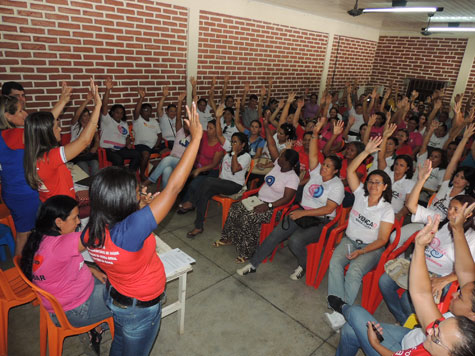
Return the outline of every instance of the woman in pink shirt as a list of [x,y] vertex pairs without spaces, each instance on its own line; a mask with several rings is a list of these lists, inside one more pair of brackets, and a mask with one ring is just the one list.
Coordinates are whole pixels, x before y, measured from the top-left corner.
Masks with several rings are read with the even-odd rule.
[[[57,195],[48,199],[41,205],[35,225],[23,250],[20,266],[23,272],[34,284],[53,295],[61,305],[70,323],[76,327],[86,326],[112,316],[110,310],[106,307],[103,297],[105,289],[106,275],[97,269],[88,267],[85,263],[81,253],[85,248],[80,241],[80,233],[75,231],[80,222],[78,217],[79,211],[77,201],[69,196]],[[100,326],[90,331],[91,343],[97,354],[100,347],[102,328]],[[47,300],[43,300],[45,306],[54,322],[58,323],[52,307]]]

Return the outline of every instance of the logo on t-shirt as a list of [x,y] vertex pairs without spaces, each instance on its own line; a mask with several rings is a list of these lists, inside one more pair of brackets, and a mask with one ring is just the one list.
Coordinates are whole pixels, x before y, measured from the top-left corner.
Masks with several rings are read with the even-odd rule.
[[318,198],[322,196],[324,192],[324,188],[323,185],[313,184],[309,186],[309,194],[314,198]]
[[34,258],[33,262],[32,271],[35,272],[36,272],[43,262],[44,258],[42,255],[36,255]]
[[443,252],[439,249],[440,245],[441,244],[439,239],[436,237],[434,237],[429,246],[427,246],[425,251],[428,256],[428,257],[441,258],[444,256]]
[[448,208],[444,203],[446,199],[445,197],[440,200],[436,201],[433,205],[433,207],[441,212],[446,216],[447,214]]
[[126,136],[128,134],[128,130],[123,126],[121,125],[117,125],[118,130],[120,134]]
[[378,223],[374,222],[373,223],[370,219],[359,213],[354,209],[352,211],[354,216],[356,217],[356,221],[361,225],[366,228],[371,229],[377,229],[378,227]]
[[400,198],[400,196],[399,192],[398,192],[394,190],[392,190],[392,194],[393,198],[398,199]]
[[189,141],[185,138],[184,138],[180,140],[179,143],[181,146],[186,147],[189,145]]
[[267,176],[265,179],[265,180],[268,185],[268,186],[272,186],[273,185],[275,181],[275,177],[273,176]]

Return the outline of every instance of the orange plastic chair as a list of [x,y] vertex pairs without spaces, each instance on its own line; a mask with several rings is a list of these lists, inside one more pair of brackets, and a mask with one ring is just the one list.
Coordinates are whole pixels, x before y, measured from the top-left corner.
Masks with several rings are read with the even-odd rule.
[[10,227],[13,236],[16,240],[16,231],[13,219],[9,210],[5,204],[0,204],[0,223],[4,224]]
[[345,221],[349,211],[349,207],[344,209],[341,205],[337,207],[336,216],[328,223],[323,227],[320,237],[318,242],[307,245],[307,255],[306,278],[306,285],[312,286],[315,280],[321,256],[325,242],[328,229],[339,222],[342,223]]
[[[237,199],[233,199],[229,197],[221,195],[216,195],[212,197],[212,199],[222,205],[222,227],[223,228],[232,204],[241,200],[243,198]],[[251,160],[251,162],[248,173],[247,173],[244,185],[247,185],[247,182],[254,166],[254,160]]]
[[[54,296],[33,284],[30,280],[28,280],[19,267],[19,256],[15,256],[14,261],[16,269],[24,282],[29,285],[36,295],[40,303],[40,352],[41,356],[46,355],[46,348],[48,343],[50,356],[62,356],[62,351],[64,338],[71,336],[85,333],[105,322],[108,323],[112,338],[114,337],[114,325],[113,318],[111,317],[90,325],[82,327],[73,327],[69,322],[62,307]],[[61,326],[59,327],[54,324],[49,314],[44,305],[43,299],[41,297],[45,298],[52,305],[55,314]]]
[[[338,222],[338,227],[332,230],[327,240],[325,247],[321,256],[323,256],[321,259],[320,265],[316,271],[316,277],[314,281],[311,278],[309,281],[317,290],[321,283],[328,269],[331,258],[335,248],[338,243],[339,243],[348,224],[348,217],[350,208],[345,208]],[[315,256],[318,257],[318,255]]]
[[28,303],[36,299],[36,295],[28,285],[23,281],[16,268],[11,268],[5,271],[0,268],[0,355],[8,355],[8,316],[10,308]]
[[430,198],[428,202],[427,207],[429,207],[433,204],[432,203],[435,198],[437,194],[435,192]]

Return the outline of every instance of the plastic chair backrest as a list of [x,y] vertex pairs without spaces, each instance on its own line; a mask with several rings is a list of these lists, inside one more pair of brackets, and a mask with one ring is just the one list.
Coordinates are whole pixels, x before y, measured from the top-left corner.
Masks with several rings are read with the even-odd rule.
[[30,286],[38,297],[41,307],[46,309],[45,307],[43,297],[50,303],[53,308],[55,314],[60,324],[63,329],[73,329],[66,316],[62,307],[57,300],[53,295],[45,291],[34,284],[25,276],[19,265],[20,260],[20,256],[15,256],[13,260],[14,264],[23,280],[26,283]]
[[430,198],[428,202],[427,207],[429,207],[433,204],[432,203],[435,198],[437,194],[435,192]]

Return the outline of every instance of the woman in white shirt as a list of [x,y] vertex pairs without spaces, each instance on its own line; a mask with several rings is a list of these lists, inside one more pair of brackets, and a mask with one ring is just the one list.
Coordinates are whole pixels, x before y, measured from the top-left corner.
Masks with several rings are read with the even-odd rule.
[[251,157],[248,152],[249,149],[247,137],[245,134],[239,132],[233,134],[231,140],[231,151],[226,154],[223,159],[221,165],[221,170],[219,178],[211,177],[206,177],[200,186],[200,190],[193,190],[190,199],[191,203],[196,207],[196,218],[194,224],[194,229],[187,233],[187,238],[192,238],[204,231],[203,226],[208,202],[214,195],[221,194],[230,195],[239,192],[245,182],[245,175],[249,168],[251,161]]
[[[355,196],[355,201],[349,216],[348,226],[344,236],[332,255],[329,268],[328,285],[328,296],[337,296],[350,305],[354,302],[358,294],[363,276],[377,265],[387,243],[394,221],[394,213],[391,203],[392,196],[391,181],[389,177],[384,171],[376,170],[369,174],[364,184],[361,184],[355,171],[367,156],[377,151],[382,140],[381,136],[370,139],[363,152],[358,155],[349,165],[347,171],[348,184]],[[334,311],[330,314],[324,313],[332,329],[337,330],[344,326],[345,320],[342,314]],[[344,268],[349,265],[348,270],[345,277]]]
[[[325,121],[321,120],[314,129],[310,146],[309,159],[310,178],[303,189],[303,195],[300,205],[301,209],[293,210],[271,233],[258,248],[246,266],[237,270],[237,274],[244,275],[255,272],[259,264],[272,253],[275,248],[284,240],[289,239],[288,247],[297,258],[298,266],[289,278],[299,280],[305,273],[307,255],[306,246],[311,243],[318,242],[323,227],[336,216],[336,207],[342,203],[344,196],[344,186],[338,175],[341,167],[341,160],[336,156],[330,156],[320,163],[318,156],[318,135]],[[311,226],[303,227],[298,222],[301,218],[312,219]]]

